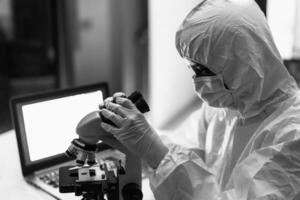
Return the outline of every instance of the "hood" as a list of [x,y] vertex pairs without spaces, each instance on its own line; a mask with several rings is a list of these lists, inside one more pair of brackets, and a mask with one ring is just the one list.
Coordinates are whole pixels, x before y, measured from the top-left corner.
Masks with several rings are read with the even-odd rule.
[[268,25],[265,17],[263,13],[255,2],[251,0],[204,0],[191,11],[184,20],[176,34],[176,47],[180,55],[184,58],[204,65],[217,74],[222,76],[224,82],[238,99],[238,110],[242,116],[247,117],[254,116],[262,111],[269,105],[280,100],[288,95],[294,94],[297,89],[296,83],[283,64],[282,59],[275,45]]

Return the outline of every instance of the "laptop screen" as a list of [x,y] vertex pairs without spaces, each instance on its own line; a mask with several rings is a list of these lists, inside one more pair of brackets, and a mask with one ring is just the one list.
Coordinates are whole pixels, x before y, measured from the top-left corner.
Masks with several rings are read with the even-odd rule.
[[101,90],[97,91],[94,91],[87,93],[63,97],[60,98],[22,105],[21,108],[23,114],[24,124],[24,133],[26,134],[30,161],[34,161],[59,154],[60,153],[64,152],[74,137],[76,137],[75,131],[77,123],[88,113],[96,110],[103,97]]
[[19,149],[22,163],[24,168],[29,168],[35,165],[35,169],[41,166],[51,165],[50,160],[53,160],[56,165],[58,160],[62,160],[63,154],[70,144],[73,139],[77,137],[75,130],[78,123],[84,116],[93,111],[97,110],[99,105],[107,95],[107,87],[101,83],[100,85],[86,86],[78,88],[66,90],[61,90],[35,95],[17,98],[12,100],[12,108],[14,116],[14,121],[18,142]]

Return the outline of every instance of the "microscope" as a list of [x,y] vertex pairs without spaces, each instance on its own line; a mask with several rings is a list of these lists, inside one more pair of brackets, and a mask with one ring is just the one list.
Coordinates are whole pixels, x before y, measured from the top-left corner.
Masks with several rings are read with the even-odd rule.
[[[69,157],[76,159],[76,164],[72,166],[64,166],[59,169],[59,191],[62,193],[75,193],[76,196],[83,196],[82,200],[142,200],[143,196],[141,189],[141,183],[142,175],[140,158],[123,145],[110,134],[103,130],[100,124],[102,121],[114,125],[111,121],[105,118],[100,111],[94,111],[83,117],[77,125],[76,132],[78,134],[79,138],[73,140],[65,153]],[[131,100],[142,113],[148,112],[150,109],[140,92],[134,92],[127,98]],[[98,161],[96,154],[100,145],[105,144],[110,147],[107,151],[107,155],[101,156]],[[123,156],[114,156],[112,160],[110,154],[117,151],[122,153],[116,155],[125,155]],[[102,140],[102,144],[98,142]]]

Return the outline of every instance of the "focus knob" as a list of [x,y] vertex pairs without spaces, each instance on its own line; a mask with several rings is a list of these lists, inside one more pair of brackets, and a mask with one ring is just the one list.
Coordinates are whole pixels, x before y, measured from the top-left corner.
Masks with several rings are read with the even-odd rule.
[[122,190],[123,199],[126,200],[142,200],[143,196],[141,189],[139,185],[135,183],[129,183],[125,185]]

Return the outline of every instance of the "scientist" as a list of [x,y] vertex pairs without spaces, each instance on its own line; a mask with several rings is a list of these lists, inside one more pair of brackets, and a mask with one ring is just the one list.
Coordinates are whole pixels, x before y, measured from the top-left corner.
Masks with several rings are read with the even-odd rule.
[[[204,0],[187,15],[176,34],[176,46],[181,56],[195,73],[193,80],[195,91],[204,103],[193,117],[198,117],[196,121],[200,154],[183,146],[173,143],[163,142],[130,100],[120,97],[120,93],[115,93],[116,103],[111,103],[111,98],[105,101],[106,108],[101,111],[103,115],[115,123],[117,127],[102,123],[102,127],[114,136],[126,146],[137,154],[147,163],[151,187],[157,200],[295,200],[300,198],[300,96],[296,83],[284,66],[279,53],[274,43],[264,15],[253,0]],[[191,134],[191,132],[182,132],[182,136]]]

